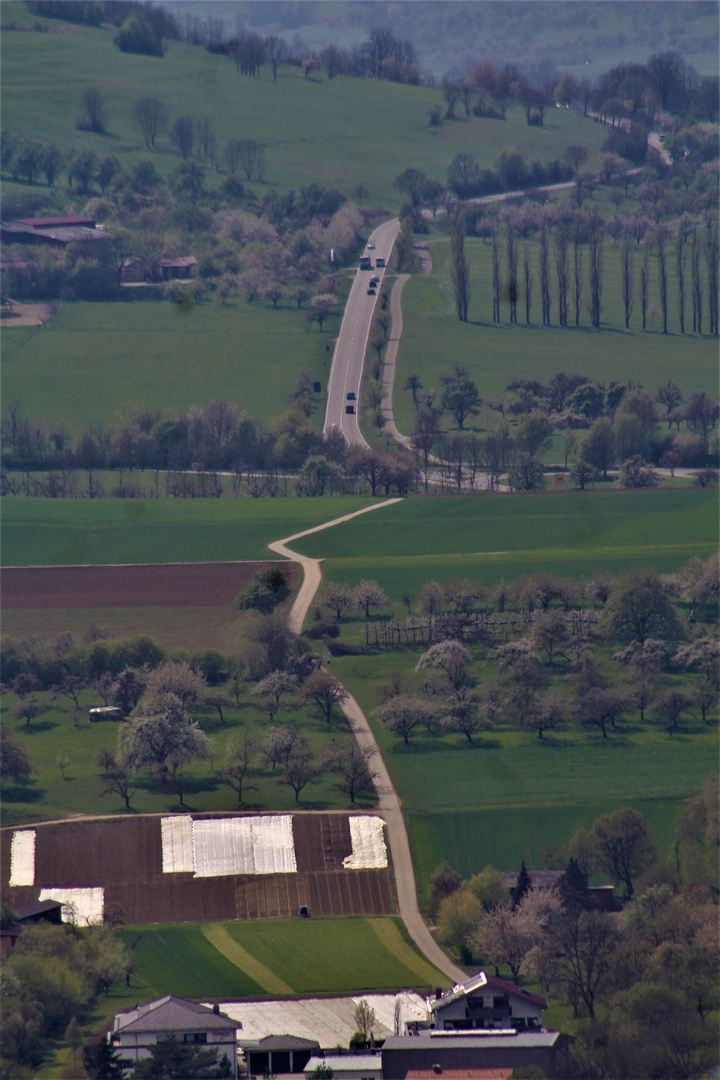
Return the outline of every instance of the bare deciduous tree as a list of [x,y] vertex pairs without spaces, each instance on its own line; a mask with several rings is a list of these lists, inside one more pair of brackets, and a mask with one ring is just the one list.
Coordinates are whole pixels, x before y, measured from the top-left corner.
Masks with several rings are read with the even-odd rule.
[[633,249],[628,236],[624,235],[620,253],[621,261],[621,288],[625,317],[625,328],[629,330],[629,322],[633,307],[634,282],[633,265]]
[[540,235],[539,257],[541,301],[543,326],[551,326],[551,306],[549,260],[548,245],[548,231],[547,220],[543,216]]
[[145,97],[136,102],[132,110],[132,119],[141,132],[147,149],[153,149],[157,138],[160,132],[167,124],[168,117],[166,107],[160,99]]
[[105,95],[98,87],[86,87],[83,93],[81,103],[81,116],[76,125],[78,129],[91,131],[102,135],[107,129],[108,113],[107,101]]

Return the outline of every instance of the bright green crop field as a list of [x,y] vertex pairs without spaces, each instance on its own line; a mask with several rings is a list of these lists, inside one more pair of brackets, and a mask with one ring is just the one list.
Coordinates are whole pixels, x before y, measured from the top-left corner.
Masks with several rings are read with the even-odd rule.
[[[127,170],[142,158],[152,157],[159,171],[167,175],[180,161],[165,133],[150,156],[131,121],[132,106],[142,96],[155,96],[166,102],[171,122],[180,114],[212,118],[220,149],[230,137],[255,138],[266,147],[265,183],[251,185],[261,196],[272,187],[284,192],[314,182],[337,186],[348,195],[360,180],[370,191],[369,204],[397,210],[403,198],[392,186],[393,178],[408,167],[420,168],[444,182],[448,166],[458,152],[471,152],[484,167],[493,165],[503,147],[522,145],[529,160],[560,159],[567,144],[582,143],[591,151],[589,167],[595,166],[606,133],[590,120],[570,110],[548,110],[544,127],[527,127],[523,109],[509,108],[505,121],[461,117],[438,128],[428,126],[429,109],[444,102],[441,90],[339,76],[329,81],[321,72],[305,79],[300,68],[280,66],[276,83],[267,64],[258,79],[238,75],[230,59],[174,41],[163,59],[121,53],[112,44],[114,28],[63,27],[62,23],[49,19],[53,33],[3,32],[2,48],[3,129],[58,146],[89,148],[100,156],[116,153]],[[75,130],[83,90],[91,84],[107,93],[109,109],[108,133],[104,136]],[[15,5],[4,5],[4,19],[9,21]],[[209,173],[208,186],[215,186],[221,178]]]
[[[402,432],[412,432],[415,415],[411,394],[401,390],[410,374],[418,374],[425,388],[440,387],[440,377],[457,364],[463,365],[476,382],[483,399],[499,398],[513,379],[536,380],[546,385],[558,371],[584,375],[591,381],[641,382],[652,394],[670,378],[677,382],[685,396],[705,390],[712,398],[718,393],[717,339],[679,331],[673,257],[668,259],[669,333],[663,336],[658,296],[656,259],[651,258],[648,332],[642,332],[639,277],[642,249],[635,249],[635,302],[628,332],[625,328],[620,286],[620,251],[609,237],[605,240],[603,308],[600,331],[592,329],[588,310],[581,310],[581,327],[575,328],[573,309],[569,328],[559,328],[554,301],[551,328],[541,326],[541,315],[537,242],[529,241],[534,282],[530,326],[525,325],[524,295],[518,302],[518,324],[510,326],[508,301],[501,300],[501,324],[493,324],[491,246],[478,239],[467,240],[465,249],[471,266],[471,299],[468,323],[460,323],[455,313],[449,263],[449,243],[431,243],[432,275],[410,279],[403,292],[403,334],[399,350],[393,403],[396,423]],[[485,408],[466,422],[467,430],[493,428],[499,415]],[[588,251],[583,252],[585,285],[584,300],[590,295],[587,280]],[[686,330],[692,328],[692,309],[686,296]],[[506,264],[504,236],[500,243],[502,273]],[[557,292],[551,251],[552,295]],[[523,240],[519,241],[520,276],[522,272]],[[572,250],[568,257],[571,275]]]
[[[203,304],[182,311],[176,304],[148,301],[63,304],[46,328],[19,327],[3,330],[3,396],[6,403],[17,399],[24,415],[34,423],[63,424],[74,433],[90,425],[116,429],[129,405],[135,411],[157,411],[174,416],[181,415],[194,405],[205,406],[211,399],[237,402],[250,418],[266,424],[286,410],[298,371],[307,367],[325,391],[340,312],[328,320],[322,332],[306,333],[306,311],[257,302],[250,305],[236,296],[227,305]],[[320,426],[324,415],[324,396],[316,402],[314,418]]]
[[14,566],[233,561],[277,558],[265,545],[269,542],[381,501],[358,497],[332,497],[317,499],[302,498],[243,500],[98,500],[6,499],[3,509],[2,531],[3,565]]
[[619,574],[639,565],[667,573],[696,555],[705,557],[718,548],[717,493],[687,488],[636,492],[604,491],[460,497],[409,498],[384,509],[381,514],[364,517],[296,542],[297,551],[326,559],[324,573],[328,579],[356,583],[363,578],[376,578],[396,605],[409,589],[414,595],[426,581],[472,576],[487,585],[540,570],[576,577],[589,576],[602,569]]
[[230,999],[390,990],[447,985],[448,980],[423,958],[409,938],[399,918],[350,918],[329,920],[263,920],[235,923],[124,928],[121,932],[126,943],[133,946],[134,973],[131,980],[145,999],[170,992],[196,999]]

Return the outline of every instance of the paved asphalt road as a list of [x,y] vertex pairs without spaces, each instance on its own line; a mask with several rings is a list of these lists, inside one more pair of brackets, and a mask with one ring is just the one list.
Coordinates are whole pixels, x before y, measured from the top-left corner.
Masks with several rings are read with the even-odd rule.
[[[373,271],[357,271],[346,305],[333,357],[328,387],[327,406],[323,431],[326,435],[333,426],[341,430],[348,443],[366,445],[358,424],[359,398],[364,358],[371,324],[379,291],[375,297],[367,296],[369,278],[375,273],[382,280],[386,271],[382,268],[375,269],[375,261],[378,256],[388,261],[399,229],[397,218],[384,223],[375,230],[368,241],[375,244],[375,248],[363,252],[372,257]],[[355,404],[355,414],[346,413],[346,404]],[[356,401],[347,403],[347,395],[350,391],[356,394]]]

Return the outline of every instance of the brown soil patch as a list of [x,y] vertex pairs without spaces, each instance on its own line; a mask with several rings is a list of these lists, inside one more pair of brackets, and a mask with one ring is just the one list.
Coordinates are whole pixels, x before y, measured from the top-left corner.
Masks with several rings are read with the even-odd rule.
[[297,567],[284,561],[277,562],[240,562],[173,564],[4,568],[0,573],[3,609],[69,609],[159,607],[219,607],[231,605],[240,591],[256,571],[278,565],[285,570],[293,587],[297,580]]
[[[345,871],[341,860],[352,851],[347,814],[300,813],[292,816],[298,873],[269,875],[235,875],[213,878],[193,878],[192,874],[162,874],[161,818],[157,815],[63,822],[36,826],[36,870],[34,887],[9,888],[11,838],[12,830],[3,830],[1,850],[1,895],[14,907],[34,901],[43,887],[104,887],[106,911],[119,910],[127,924],[211,920],[228,920],[294,916],[303,904],[315,915],[382,915],[395,913],[388,869]],[[209,814],[192,816],[226,817],[230,814]]]
[[51,304],[27,304],[14,301],[5,301],[12,305],[11,310],[3,316],[2,323],[4,327],[29,326],[36,326],[45,324],[51,317]]

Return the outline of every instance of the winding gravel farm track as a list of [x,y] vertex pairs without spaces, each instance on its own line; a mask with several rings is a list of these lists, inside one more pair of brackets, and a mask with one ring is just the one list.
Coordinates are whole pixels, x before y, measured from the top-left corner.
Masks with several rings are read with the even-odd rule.
[[[408,837],[401,809],[401,804],[367,719],[357,701],[351,696],[340,706],[360,747],[371,751],[369,762],[372,771],[376,774],[373,782],[378,798],[378,805],[386,824],[397,890],[398,909],[410,936],[429,961],[455,982],[463,982],[467,975],[450,960],[432,937],[420,913],[417,902],[417,893]],[[269,549],[301,565],[303,569],[303,582],[287,620],[288,627],[295,633],[300,633],[306,615],[322,580],[321,561],[299,554],[287,546],[294,541],[402,500],[395,498],[378,503],[310,529],[268,544]]]

